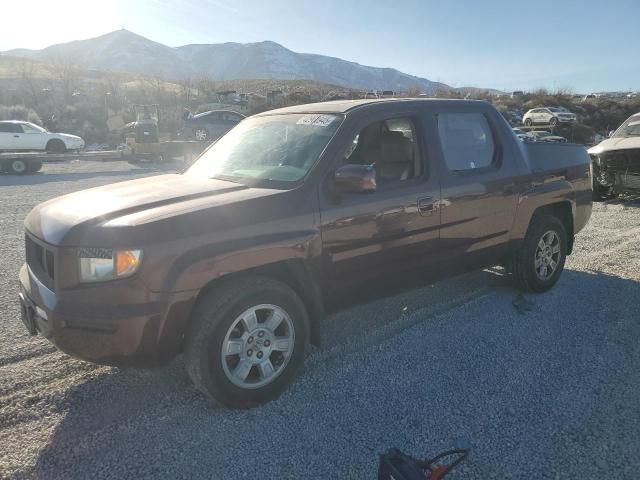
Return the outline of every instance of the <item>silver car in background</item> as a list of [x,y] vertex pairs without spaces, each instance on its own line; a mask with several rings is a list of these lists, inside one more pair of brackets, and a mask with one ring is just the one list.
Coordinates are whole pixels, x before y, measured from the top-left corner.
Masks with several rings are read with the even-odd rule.
[[576,114],[569,111],[561,107],[544,107],[542,108],[535,108],[526,112],[522,120],[524,125],[529,126],[536,124],[539,124],[555,126],[560,123],[568,123],[576,121]]

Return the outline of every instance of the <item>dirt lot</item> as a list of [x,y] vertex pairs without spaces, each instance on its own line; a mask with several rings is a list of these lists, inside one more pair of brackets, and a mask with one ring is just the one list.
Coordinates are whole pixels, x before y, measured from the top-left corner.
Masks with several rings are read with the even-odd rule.
[[63,193],[158,172],[155,168],[132,167],[122,162],[104,163],[74,162],[45,166],[41,174],[26,177],[0,176],[0,227],[2,231],[0,281],[0,477],[61,479],[110,478],[376,478],[377,454],[393,446],[420,457],[454,446],[471,446],[471,458],[452,479],[527,478],[584,478],[637,479],[640,469],[640,201],[628,200],[596,205],[590,224],[577,238],[575,250],[557,287],[547,294],[519,298],[499,269],[478,272],[339,312],[327,319],[323,336],[325,347],[310,354],[301,377],[279,400],[249,411],[212,410],[191,386],[179,358],[168,368],[153,370],[124,370],[87,364],[58,352],[40,337],[28,337],[20,320],[17,298],[17,272],[23,260],[23,218],[35,204]]

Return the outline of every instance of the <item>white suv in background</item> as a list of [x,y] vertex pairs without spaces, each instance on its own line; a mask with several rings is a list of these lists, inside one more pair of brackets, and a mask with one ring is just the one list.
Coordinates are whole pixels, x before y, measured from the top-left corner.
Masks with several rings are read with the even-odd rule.
[[543,108],[537,108],[529,110],[523,117],[523,121],[524,125],[529,126],[536,124],[541,124],[554,126],[560,123],[576,122],[576,115],[561,107],[545,107]]
[[0,121],[0,151],[38,150],[53,153],[63,153],[69,150],[79,150],[84,148],[85,144],[84,140],[78,136],[60,133],[52,133],[41,127],[29,122],[11,120],[13,121]]

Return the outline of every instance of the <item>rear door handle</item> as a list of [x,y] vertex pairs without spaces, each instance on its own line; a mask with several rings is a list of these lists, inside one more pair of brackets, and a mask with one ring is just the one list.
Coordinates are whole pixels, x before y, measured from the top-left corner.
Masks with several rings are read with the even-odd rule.
[[426,216],[431,215],[434,209],[434,203],[432,197],[425,197],[417,199],[417,203],[418,210],[420,214]]
[[20,138],[20,136],[19,135],[15,135],[12,137],[16,138]]

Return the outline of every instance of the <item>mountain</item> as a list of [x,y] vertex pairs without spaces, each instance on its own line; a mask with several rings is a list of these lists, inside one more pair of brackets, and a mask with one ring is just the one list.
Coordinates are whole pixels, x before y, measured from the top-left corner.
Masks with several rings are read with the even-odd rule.
[[69,62],[86,69],[138,73],[173,80],[205,76],[213,80],[275,79],[286,80],[311,80],[340,86],[365,89],[405,91],[416,88],[427,94],[441,88],[449,88],[443,84],[407,74],[394,69],[365,66],[334,57],[294,52],[277,43],[269,41],[254,43],[195,44],[178,47],[169,47],[123,29],[94,38],[50,46],[41,50],[13,49],[3,54],[47,61]]

